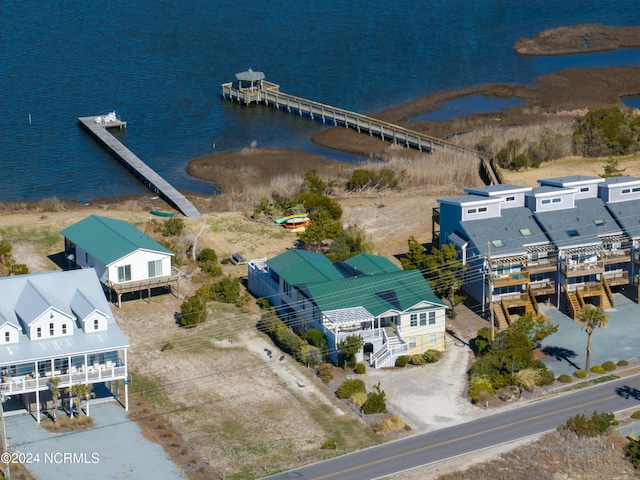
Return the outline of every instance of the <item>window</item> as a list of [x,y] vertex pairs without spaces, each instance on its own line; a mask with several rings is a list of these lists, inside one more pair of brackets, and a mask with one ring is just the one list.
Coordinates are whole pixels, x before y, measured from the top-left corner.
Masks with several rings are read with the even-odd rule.
[[416,327],[417,325],[417,315],[415,314],[411,314],[410,319],[410,326],[412,327]]
[[425,326],[427,323],[427,316],[425,312],[421,313],[420,314],[420,324],[421,326]]
[[599,226],[604,226],[606,222],[605,221],[605,220],[601,218],[599,219],[594,219],[593,221],[596,226],[601,227]]
[[469,214],[474,214],[478,211],[475,209],[468,209],[467,212]]
[[5,342],[10,342],[10,333],[11,332],[7,331],[5,333]]
[[581,187],[580,190],[580,192],[587,192],[591,189],[588,187]]
[[546,204],[550,204],[551,202],[551,200],[549,199],[543,199],[541,202],[541,204],[546,205]]
[[432,325],[436,323],[436,312],[429,312],[429,325]]
[[562,199],[558,197],[559,198],[554,198],[552,199],[552,203],[561,203],[561,201]]
[[569,237],[575,237],[579,236],[579,232],[577,230],[573,229],[569,230],[566,231],[568,232],[566,232]]
[[37,327],[36,334],[37,338],[41,338],[42,336],[42,329],[41,327]]
[[487,211],[487,207],[480,207],[482,208],[478,208],[478,212],[485,212]]
[[508,202],[511,201],[515,201],[515,197],[513,196],[509,196],[511,197],[506,197],[506,201]]
[[284,281],[284,291],[287,296],[291,298],[291,286],[288,282]]
[[94,319],[94,330],[98,330],[99,328],[99,319]]
[[530,228],[524,228],[519,230],[522,236],[530,236],[534,234]]
[[67,334],[67,324],[62,324],[62,333],[63,335]]
[[431,345],[435,345],[437,341],[437,334],[430,334],[429,337],[429,344]]
[[126,265],[118,267],[118,282],[123,282],[130,281],[131,279],[131,265]]
[[150,278],[163,275],[162,274],[162,260],[157,260],[153,261],[149,261],[148,264],[148,274],[149,278]]
[[89,265],[89,255],[86,251],[85,253],[85,264],[88,265]]
[[640,192],[640,187],[634,187],[633,189],[632,187],[632,192],[636,193],[639,192]]
[[497,248],[502,247],[504,246],[504,242],[500,239],[496,240],[492,240],[491,242],[493,246]]
[[54,336],[55,332],[54,326],[55,327],[54,323],[50,323],[49,326],[49,328],[50,336]]
[[631,189],[627,188],[626,189],[622,189],[621,192],[623,194],[627,194],[631,193]]
[[416,346],[416,338],[414,337],[409,337],[408,341],[408,345],[410,349],[415,348]]

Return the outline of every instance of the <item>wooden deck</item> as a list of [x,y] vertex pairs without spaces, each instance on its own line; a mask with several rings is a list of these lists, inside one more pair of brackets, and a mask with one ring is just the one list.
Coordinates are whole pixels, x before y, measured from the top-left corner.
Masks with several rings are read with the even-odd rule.
[[187,217],[198,218],[203,217],[196,207],[163,178],[142,161],[128,149],[107,130],[111,128],[121,128],[127,124],[119,120],[104,123],[101,116],[92,116],[88,117],[78,117],[79,124],[122,164],[138,178],[145,186]]
[[[450,150],[467,154],[488,162],[490,157],[474,150],[455,145],[445,140],[419,133],[391,123],[380,120],[364,115],[281,92],[278,85],[265,81],[262,88],[236,88],[232,82],[222,84],[222,97],[228,100],[246,104],[255,103],[269,106],[330,125],[347,127],[398,144],[421,151],[432,152],[436,150]],[[497,178],[492,182],[500,182]]]

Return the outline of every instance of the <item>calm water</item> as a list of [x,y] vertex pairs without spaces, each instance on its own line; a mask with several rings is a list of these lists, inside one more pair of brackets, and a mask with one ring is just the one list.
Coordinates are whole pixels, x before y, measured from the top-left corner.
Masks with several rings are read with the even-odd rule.
[[308,0],[300,3],[281,0],[242,2],[199,0],[180,2],[166,0],[87,2],[8,0],[0,3],[0,88],[2,118],[0,200],[31,199],[54,196],[85,201],[104,196],[148,193],[121,167],[76,126],[76,117],[117,111],[129,126],[120,136],[125,145],[178,188],[206,192],[214,191],[210,185],[189,178],[184,169],[190,159],[211,152],[213,143],[219,152],[251,145],[304,149],[344,160],[340,154],[315,146],[308,138],[324,126],[261,107],[247,108],[220,100],[220,84],[233,79],[235,73],[250,67],[265,72],[268,80],[281,84],[283,91],[367,114],[436,91],[489,82],[531,83],[538,75],[568,67],[640,64],[638,50],[622,50],[616,53],[546,58],[519,58],[512,50],[514,40],[549,27],[580,23],[639,25],[640,15],[635,1],[576,1],[538,0],[534,2],[459,0],[420,1],[381,0],[373,6],[368,2]]
[[451,119],[459,116],[487,112],[497,112],[511,106],[522,105],[525,101],[516,97],[509,97],[505,98],[492,96],[476,95],[465,96],[444,103],[441,107],[436,110],[414,117],[413,120],[422,121],[442,121]]

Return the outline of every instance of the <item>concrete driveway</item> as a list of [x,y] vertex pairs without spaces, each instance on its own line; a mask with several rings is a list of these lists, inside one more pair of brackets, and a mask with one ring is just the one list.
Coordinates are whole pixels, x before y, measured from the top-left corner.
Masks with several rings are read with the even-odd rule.
[[[598,365],[610,360],[616,363],[620,360],[628,360],[634,358],[640,358],[640,345],[638,331],[640,324],[640,306],[621,294],[615,293],[614,297],[615,309],[605,311],[609,317],[609,325],[604,329],[595,329],[592,336],[591,366]],[[547,307],[540,303],[541,313],[549,317],[552,323],[559,325],[559,330],[542,342],[543,350],[547,355],[543,360],[548,367],[553,370],[556,377],[562,374],[572,375],[576,369],[584,369],[586,357],[587,334],[582,326],[553,307]]]
[[38,479],[67,478],[78,478],[144,480],[152,478],[156,480],[184,480],[184,476],[168,458],[161,446],[146,439],[142,434],[137,424],[127,418],[127,413],[120,405],[113,402],[91,404],[90,412],[95,422],[95,427],[88,430],[69,433],[50,433],[40,427],[31,415],[25,413],[5,418],[9,449],[13,452],[23,454],[21,458],[30,472]]

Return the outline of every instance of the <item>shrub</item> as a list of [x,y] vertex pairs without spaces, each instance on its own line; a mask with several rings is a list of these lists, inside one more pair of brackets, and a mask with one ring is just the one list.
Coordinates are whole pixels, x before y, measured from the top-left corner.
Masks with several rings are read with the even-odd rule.
[[557,428],[560,430],[570,431],[579,436],[593,437],[604,434],[608,430],[610,426],[618,424],[613,413],[604,412],[600,413],[594,411],[590,419],[583,414],[579,414],[573,417],[570,417],[564,425]]
[[258,307],[262,310],[268,310],[271,306],[271,305],[268,299],[263,297],[262,298],[258,298],[257,303]]
[[638,420],[640,419],[640,410],[636,410],[638,411],[633,412],[633,414],[631,414],[631,418]]
[[400,430],[408,428],[407,426],[401,417],[397,415],[386,415],[383,419],[373,425],[374,432],[383,434],[388,432]]
[[368,414],[382,413],[386,412],[386,397],[385,392],[380,389],[380,383],[374,386],[375,391],[370,393],[362,406],[363,413]]
[[[492,385],[490,380],[485,376],[473,376],[470,380],[470,385],[468,395],[472,400],[476,404],[481,402],[484,397],[489,396],[495,394],[495,390]],[[486,395],[482,395],[483,391]]]
[[236,303],[240,298],[240,286],[237,278],[226,277],[211,285],[213,292],[213,299],[225,303]]
[[541,380],[541,370],[531,368],[527,368],[516,372],[514,376],[516,384],[520,386],[530,392],[534,390],[535,386],[538,385]]
[[193,296],[185,299],[180,307],[181,314],[180,319],[181,324],[186,327],[194,327],[205,320],[206,316],[206,303],[198,296]]
[[429,349],[423,353],[423,357],[425,362],[428,363],[435,363],[440,360],[441,352],[437,350]]
[[405,355],[401,355],[403,356],[398,357],[396,361],[396,365],[399,367],[404,367],[408,364],[409,360],[409,356]]
[[424,364],[425,362],[423,356],[419,354],[415,354],[410,356],[410,363],[413,365],[419,366]]
[[617,366],[628,366],[629,364],[630,363],[626,360],[620,360],[617,364]]
[[222,267],[212,262],[204,262],[200,264],[200,269],[212,277],[218,277],[222,275]]
[[335,440],[333,439],[328,439],[322,444],[321,449],[332,450],[336,450],[337,448],[337,444]]
[[542,368],[537,368],[540,376],[538,381],[536,385],[539,386],[543,386],[550,385],[554,383],[555,379],[554,373],[545,366]]
[[572,379],[569,375],[563,374],[558,377],[558,381],[562,383],[571,383],[572,381]]
[[611,361],[606,361],[608,362],[603,363],[602,367],[606,372],[610,372],[616,370],[617,367],[616,367],[615,363]]
[[162,232],[163,236],[178,236],[182,234],[184,230],[185,225],[184,224],[184,220],[180,218],[169,218],[164,224]]
[[341,399],[348,399],[353,395],[358,392],[366,392],[366,387],[363,381],[359,379],[353,378],[355,379],[346,379],[338,388],[336,392],[337,397]]
[[640,466],[640,440],[630,440],[628,444],[626,445],[625,450],[625,454],[634,468],[639,470]]
[[577,378],[586,378],[587,374],[587,372],[581,369],[577,370],[576,370],[573,375]]
[[301,346],[298,350],[294,352],[294,356],[299,363],[309,366],[314,366],[319,365],[322,361],[322,355],[319,349],[312,345],[306,344]]
[[333,380],[334,376],[333,365],[328,363],[324,363],[319,366],[317,371],[320,378],[323,383],[328,384]]
[[359,363],[356,365],[355,372],[357,374],[362,375],[366,373],[366,365],[363,363]]
[[198,254],[197,259],[200,262],[208,262],[217,263],[218,259],[217,253],[216,253],[214,249],[209,248],[205,248]]
[[605,373],[605,369],[601,366],[600,365],[596,365],[592,367],[591,367],[590,371],[593,373],[597,374],[601,374]]
[[355,392],[350,398],[349,396],[349,401],[355,406],[353,407],[360,409],[364,404],[367,400],[368,396],[365,392]]

